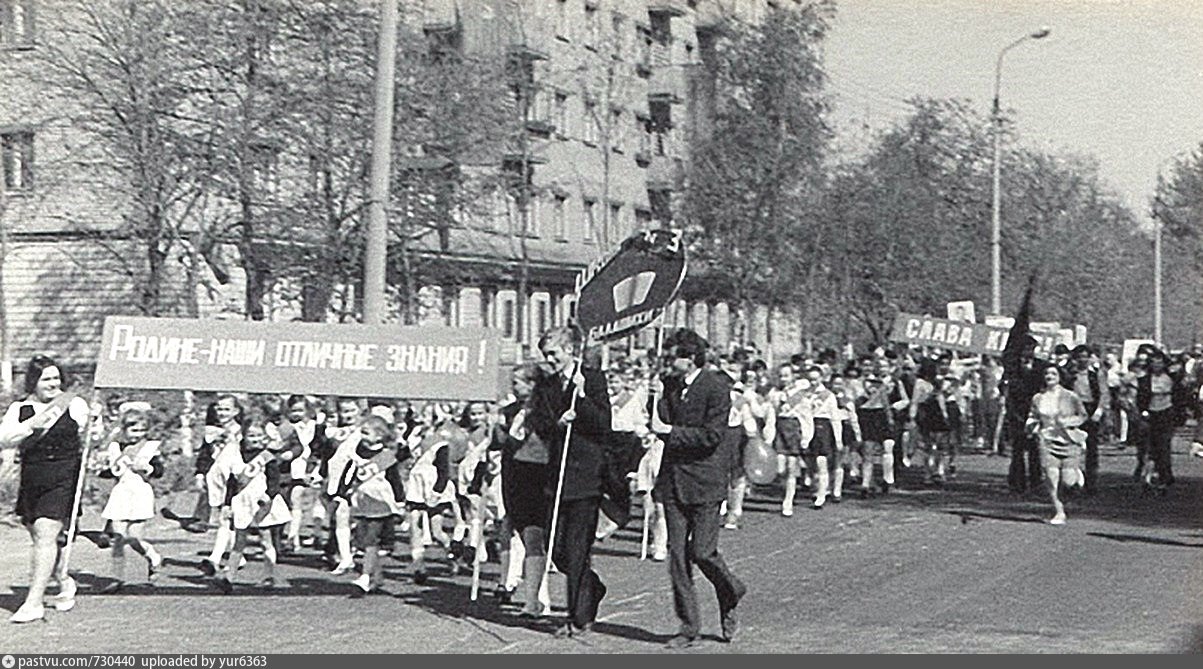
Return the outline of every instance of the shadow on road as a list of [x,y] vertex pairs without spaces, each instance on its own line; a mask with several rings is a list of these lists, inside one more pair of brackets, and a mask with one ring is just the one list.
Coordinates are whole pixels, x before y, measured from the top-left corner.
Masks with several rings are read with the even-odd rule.
[[[985,519],[1038,524],[1051,515],[1051,503],[1044,489],[1018,493],[1008,490],[1006,469],[1010,458],[985,458],[980,455],[962,456],[962,466],[957,476],[940,485],[925,483],[921,464],[899,470],[896,488],[889,495],[876,495],[861,501],[857,488],[845,486],[845,505],[863,505],[884,509],[907,509],[956,515],[965,523]],[[1184,444],[1178,442],[1174,460],[1176,483],[1164,494],[1148,490],[1123,471],[1130,465],[1127,461],[1106,465],[1100,473],[1098,493],[1089,497],[1075,490],[1062,495],[1070,518],[1103,520],[1140,528],[1178,530],[1199,530],[1203,525],[1203,482],[1197,475],[1197,460],[1186,457]],[[780,513],[783,488],[780,481],[772,485],[756,486],[745,502],[745,514]],[[800,485],[796,504],[809,505],[810,494]]]
[[1179,540],[1139,535],[1127,534],[1118,534],[1098,532],[1087,532],[1088,536],[1098,537],[1126,543],[1131,542],[1147,543],[1160,545],[1175,546],[1198,548],[1203,548],[1203,543],[1190,543]]

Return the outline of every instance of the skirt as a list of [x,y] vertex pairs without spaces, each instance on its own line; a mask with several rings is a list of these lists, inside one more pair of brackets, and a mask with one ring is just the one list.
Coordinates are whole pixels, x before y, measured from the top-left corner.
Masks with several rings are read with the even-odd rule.
[[784,417],[779,417],[776,422],[776,437],[774,441],[774,448],[777,453],[789,456],[801,456],[803,452],[803,439],[801,421],[796,418]]
[[636,469],[636,492],[647,493],[653,489],[661,466],[663,454],[663,443],[658,440],[646,449]]
[[416,465],[411,469],[405,487],[406,503],[411,510],[425,510],[432,511],[450,506],[456,499],[457,490],[455,481],[449,480],[442,492],[436,492],[435,487],[439,473],[433,463],[423,462]]
[[1043,439],[1038,439],[1037,443],[1039,456],[1042,468],[1057,467],[1063,469],[1081,469],[1080,456],[1081,447],[1076,444],[1066,443]]
[[896,438],[890,429],[889,408],[879,408],[877,409],[860,409],[857,414],[861,429],[863,441],[881,444],[887,440]]
[[548,465],[518,461],[507,459],[503,464],[503,470],[501,476],[503,502],[507,516],[515,530],[519,531],[527,527],[543,525],[547,520],[550,504],[543,492],[548,474]]
[[69,521],[74,504],[75,489],[81,462],[79,458],[31,463],[22,463],[20,483],[15,511],[24,524],[31,524],[39,518],[47,518],[65,523]]
[[285,524],[291,521],[291,514],[282,496],[278,494],[271,498],[266,516],[256,522],[256,517],[259,512],[259,502],[266,494],[266,484],[260,476],[251,481],[245,489],[234,496],[231,502],[232,521],[234,530],[243,530],[255,528],[266,528]]
[[116,521],[145,521],[155,517],[154,504],[154,493],[151,485],[140,476],[131,472],[127,472],[119,480],[112,490],[101,515],[102,519]]

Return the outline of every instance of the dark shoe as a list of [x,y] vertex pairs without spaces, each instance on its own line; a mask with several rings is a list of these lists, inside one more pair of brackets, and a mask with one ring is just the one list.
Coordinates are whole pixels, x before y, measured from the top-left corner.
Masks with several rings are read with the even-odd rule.
[[840,496],[832,495],[830,498],[830,502],[834,504],[838,504],[842,502],[842,495]]
[[494,591],[494,597],[503,605],[507,605],[512,603],[514,591],[499,584]]
[[889,493],[891,489],[891,484],[883,481],[880,487],[880,494],[885,495]]
[[574,630],[571,623],[566,623],[555,630],[554,635],[555,638],[569,638],[573,636]]
[[424,584],[428,581],[428,576],[424,570],[416,570],[413,575],[413,580],[415,584],[420,585]]
[[669,639],[665,644],[665,648],[676,650],[690,648],[696,645],[698,638],[695,636],[690,636],[679,634]]
[[111,548],[112,540],[108,534],[102,532],[97,534],[94,542],[98,549],[104,550]]
[[232,594],[233,590],[232,584],[228,577],[222,576],[216,579],[215,584],[216,586],[223,594],[228,595]]
[[722,637],[725,642],[730,643],[734,639],[737,632],[739,624],[736,609],[733,607],[722,614],[721,619]]
[[213,562],[206,558],[201,560],[199,567],[204,575],[211,577],[216,576],[217,572],[217,566]]

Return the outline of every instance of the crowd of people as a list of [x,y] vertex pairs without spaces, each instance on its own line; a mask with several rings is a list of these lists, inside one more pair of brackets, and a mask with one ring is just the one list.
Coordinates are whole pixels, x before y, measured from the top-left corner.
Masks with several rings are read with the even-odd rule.
[[[713,352],[695,332],[680,329],[668,337],[658,359],[653,352],[600,369],[583,350],[579,331],[566,327],[547,331],[538,342],[542,360],[514,367],[509,396],[499,402],[441,402],[342,397],[217,395],[208,406],[192,461],[195,503],[182,529],[212,535],[212,552],[197,565],[224,594],[246,587],[236,578],[253,543],[261,557],[257,588],[288,588],[274,568],[282,556],[320,552],[332,577],[346,576],[355,599],[383,592],[385,557],[399,557],[398,542],[407,539],[411,579],[421,585],[435,568],[463,574],[491,558],[501,562],[494,595],[523,618],[550,616],[546,574],[552,568],[567,577],[567,617],[555,634],[574,637],[590,632],[607,589],[591,562],[592,545],[628,522],[633,502],[643,509],[644,552],[668,565],[680,629],[669,645],[686,648],[698,640],[700,621],[692,565],[715,585],[724,638],[731,640],[738,629],[737,605],[747,590],[718,553],[718,534],[740,529],[746,496],[755,484],[780,493],[780,514],[792,517],[800,504],[819,511],[852,495],[865,500],[899,489],[901,469],[920,468],[911,485],[939,487],[956,476],[956,457],[966,449],[1012,457],[1008,482],[1015,492],[1045,489],[1054,508],[1050,524],[1064,524],[1066,486],[1088,496],[1099,491],[1099,447],[1106,442],[1135,449],[1135,477],[1147,490],[1165,493],[1174,481],[1169,448],[1173,431],[1203,407],[1203,350],[1173,358],[1149,344],[1122,370],[1116,356],[1087,346],[1060,348],[1045,362],[1029,347],[1013,360],[884,346],[847,362],[830,351],[770,365],[752,349]],[[16,511],[33,538],[33,577],[25,603],[11,616],[14,623],[42,619],[47,605],[63,612],[75,606],[76,584],[66,572],[62,537],[72,520],[80,469],[113,482],[101,514],[111,566],[108,594],[126,588],[126,547],[141,556],[151,582],[162,569],[163,557],[145,535],[158,503],[150,481],[164,474],[168,431],[145,402],[120,402],[107,413],[66,392],[56,362],[38,355],[25,371],[26,398],[12,405],[0,423],[0,446],[19,448],[22,479]],[[81,445],[90,424],[96,446],[85,464]],[[1202,427],[1193,448],[1203,456]]]

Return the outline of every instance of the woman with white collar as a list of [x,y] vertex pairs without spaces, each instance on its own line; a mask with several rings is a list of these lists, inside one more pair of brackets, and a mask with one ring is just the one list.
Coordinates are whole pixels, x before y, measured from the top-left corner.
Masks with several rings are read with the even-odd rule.
[[1063,525],[1066,521],[1065,509],[1058,495],[1059,483],[1069,486],[1076,484],[1080,467],[1081,453],[1085,446],[1086,433],[1078,427],[1088,418],[1084,406],[1077,394],[1062,387],[1059,369],[1051,365],[1043,371],[1044,389],[1033,398],[1030,414],[1026,424],[1029,433],[1036,434],[1039,456],[1046,475],[1046,482],[1054,509],[1054,516],[1048,522],[1054,525]]

